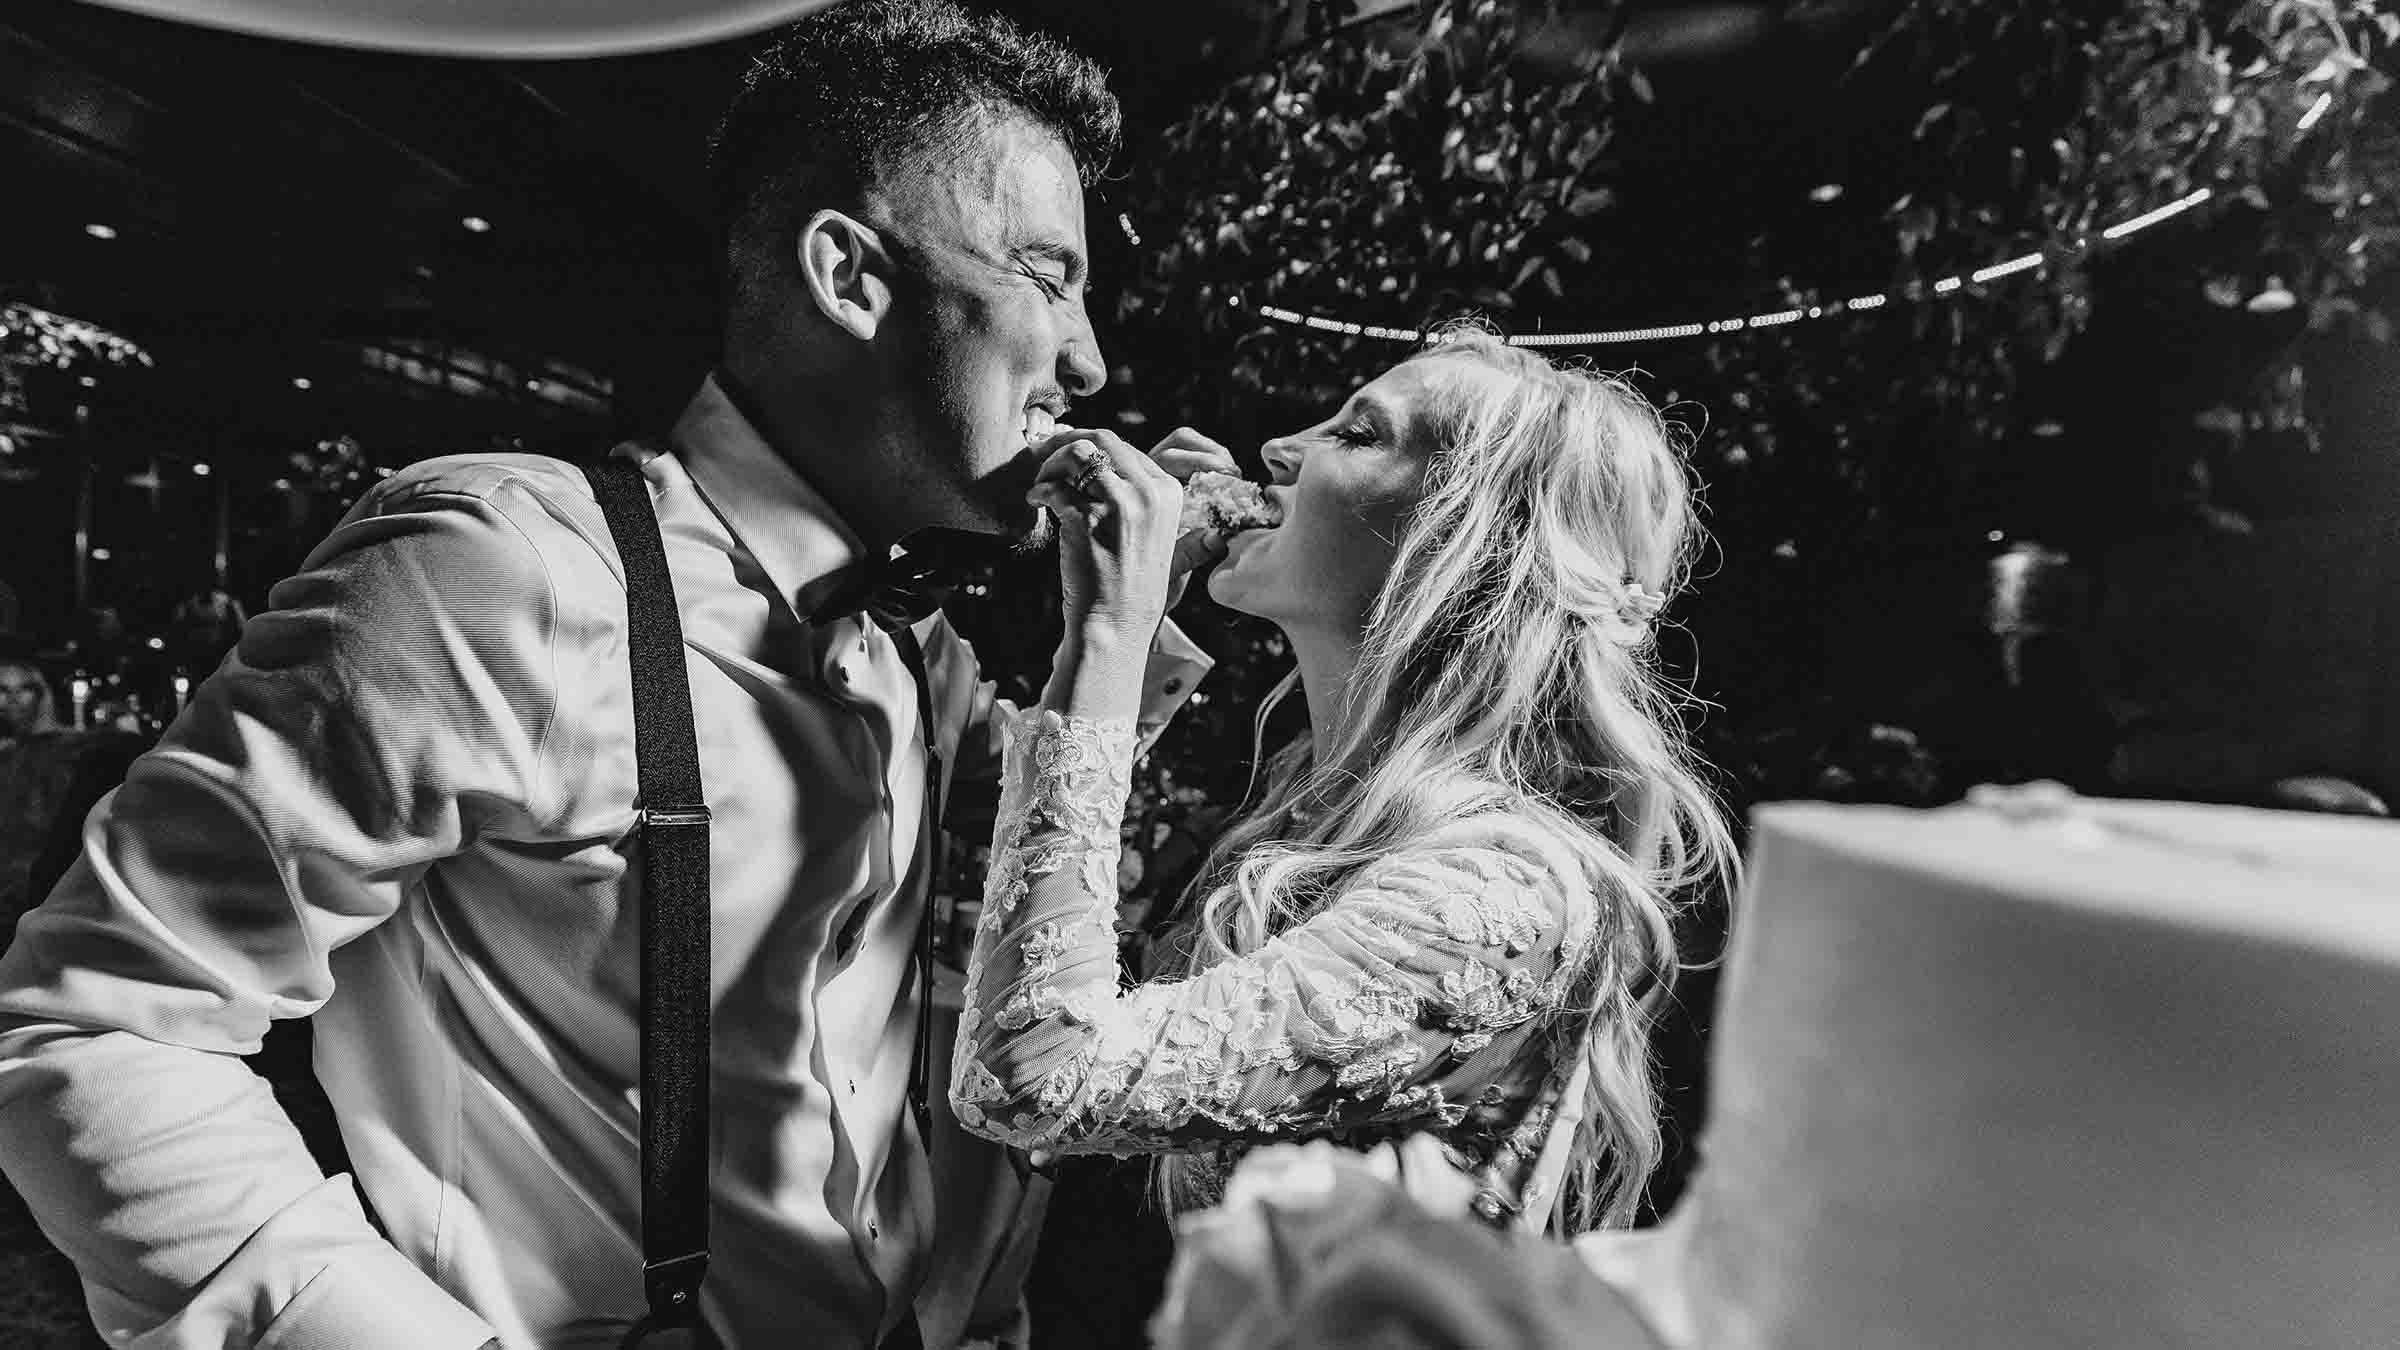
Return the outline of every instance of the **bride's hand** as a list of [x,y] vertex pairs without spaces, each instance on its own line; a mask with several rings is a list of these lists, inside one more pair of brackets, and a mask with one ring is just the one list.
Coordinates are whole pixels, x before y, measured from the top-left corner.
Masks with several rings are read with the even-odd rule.
[[1183,481],[1203,470],[1237,472],[1232,456],[1219,444],[1187,428],[1177,429],[1144,456],[1111,432],[1068,428],[1055,432],[1045,444],[1048,454],[1028,499],[1050,508],[1059,521],[1063,604],[1069,640],[1122,639],[1145,648],[1162,617],[1179,596],[1191,571],[1222,553],[1224,542],[1208,530],[1179,531]]
[[[1151,458],[1180,482],[1187,482],[1196,474],[1207,470],[1240,477],[1240,468],[1231,452],[1219,443],[1189,427],[1180,427],[1160,440],[1150,451]],[[1177,540],[1170,590],[1165,609],[1172,610],[1179,601],[1192,572],[1224,557],[1227,539],[1214,529],[1203,527],[1182,533]]]

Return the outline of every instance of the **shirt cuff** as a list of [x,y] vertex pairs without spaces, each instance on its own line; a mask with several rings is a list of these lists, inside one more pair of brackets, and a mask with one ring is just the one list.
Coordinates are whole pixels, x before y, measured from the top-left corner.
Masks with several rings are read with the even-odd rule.
[[1201,679],[1213,667],[1214,661],[1170,620],[1163,620],[1152,643],[1144,673],[1143,697],[1136,720],[1137,754],[1146,752],[1198,686]]

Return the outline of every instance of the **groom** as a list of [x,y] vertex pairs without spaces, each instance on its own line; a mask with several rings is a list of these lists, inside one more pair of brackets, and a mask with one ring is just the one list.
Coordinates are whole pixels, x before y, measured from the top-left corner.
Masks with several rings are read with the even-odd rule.
[[[422,463],[382,483],[275,593],[189,711],[90,819],[82,857],[0,960],[0,1163],[82,1275],[95,1322],[118,1344],[420,1350],[613,1344],[643,1306],[637,1156],[639,868],[627,866],[637,807],[623,581],[603,518],[575,468],[534,456],[472,456]],[[1087,315],[1083,189],[1116,148],[1119,111],[1096,66],[1056,44],[933,0],[858,0],[797,23],[755,64],[724,121],[716,153],[730,282],[722,362],[663,443],[619,447],[647,478],[680,605],[702,772],[712,813],[713,1255],[701,1309],[727,1346],[957,1344],[1015,1196],[1004,1157],[944,1143],[940,1186],[910,1109],[912,1051],[926,998],[910,963],[930,880],[927,774],[949,764],[952,793],[993,761],[991,689],[938,613],[919,619],[926,695],[885,622],[908,595],[883,566],[898,540],[932,527],[1025,541],[1037,526],[1024,497],[1069,399],[1098,390],[1105,370]],[[313,1017],[317,1067],[376,1222],[344,1176],[323,1176],[266,1086],[240,1064],[275,1018]],[[1207,662],[1154,652],[1144,721],[1154,731]]]

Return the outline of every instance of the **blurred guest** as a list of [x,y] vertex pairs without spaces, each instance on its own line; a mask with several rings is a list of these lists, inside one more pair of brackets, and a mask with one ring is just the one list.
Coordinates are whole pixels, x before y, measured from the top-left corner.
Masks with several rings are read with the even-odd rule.
[[85,612],[82,631],[69,645],[79,667],[96,677],[108,677],[120,673],[132,646],[132,640],[120,609],[114,605],[93,606]]
[[43,669],[28,653],[0,650],[0,747],[12,745],[25,738],[65,728],[57,713],[54,692]]
[[198,666],[211,666],[236,644],[248,615],[240,602],[221,586],[211,586],[189,594],[175,606],[170,624],[170,642],[177,659]]

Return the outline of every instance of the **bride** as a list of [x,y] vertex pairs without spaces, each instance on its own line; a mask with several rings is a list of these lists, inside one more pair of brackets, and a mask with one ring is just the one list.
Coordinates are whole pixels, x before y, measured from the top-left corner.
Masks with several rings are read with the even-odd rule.
[[[1699,780],[1652,654],[1652,623],[1699,539],[1683,465],[1656,410],[1622,380],[1552,364],[1473,329],[1457,329],[1361,388],[1326,421],[1263,447],[1281,525],[1232,535],[1178,527],[1192,456],[1148,458],[1102,431],[1064,434],[1032,493],[1060,518],[1066,634],[1044,699],[1008,724],[1001,810],[950,1087],[959,1119],[988,1138],[1047,1153],[1160,1154],[1160,1187],[1177,1210],[1212,1203],[1228,1165],[1248,1146],[1321,1137],[1360,1148],[1427,1131],[1480,1180],[1479,1213],[1543,1223],[1562,1202],[1566,1229],[1630,1224],[1662,1147],[1646,1032],[1675,969],[1672,915],[1702,888],[1728,884],[1737,862],[1719,806]],[[1121,990],[1114,928],[1120,820],[1127,801],[1143,656],[1183,570],[1222,554],[1206,586],[1218,603],[1278,624],[1296,655],[1311,731],[1270,763],[1260,804],[1228,828],[1201,871],[1169,974]]]

